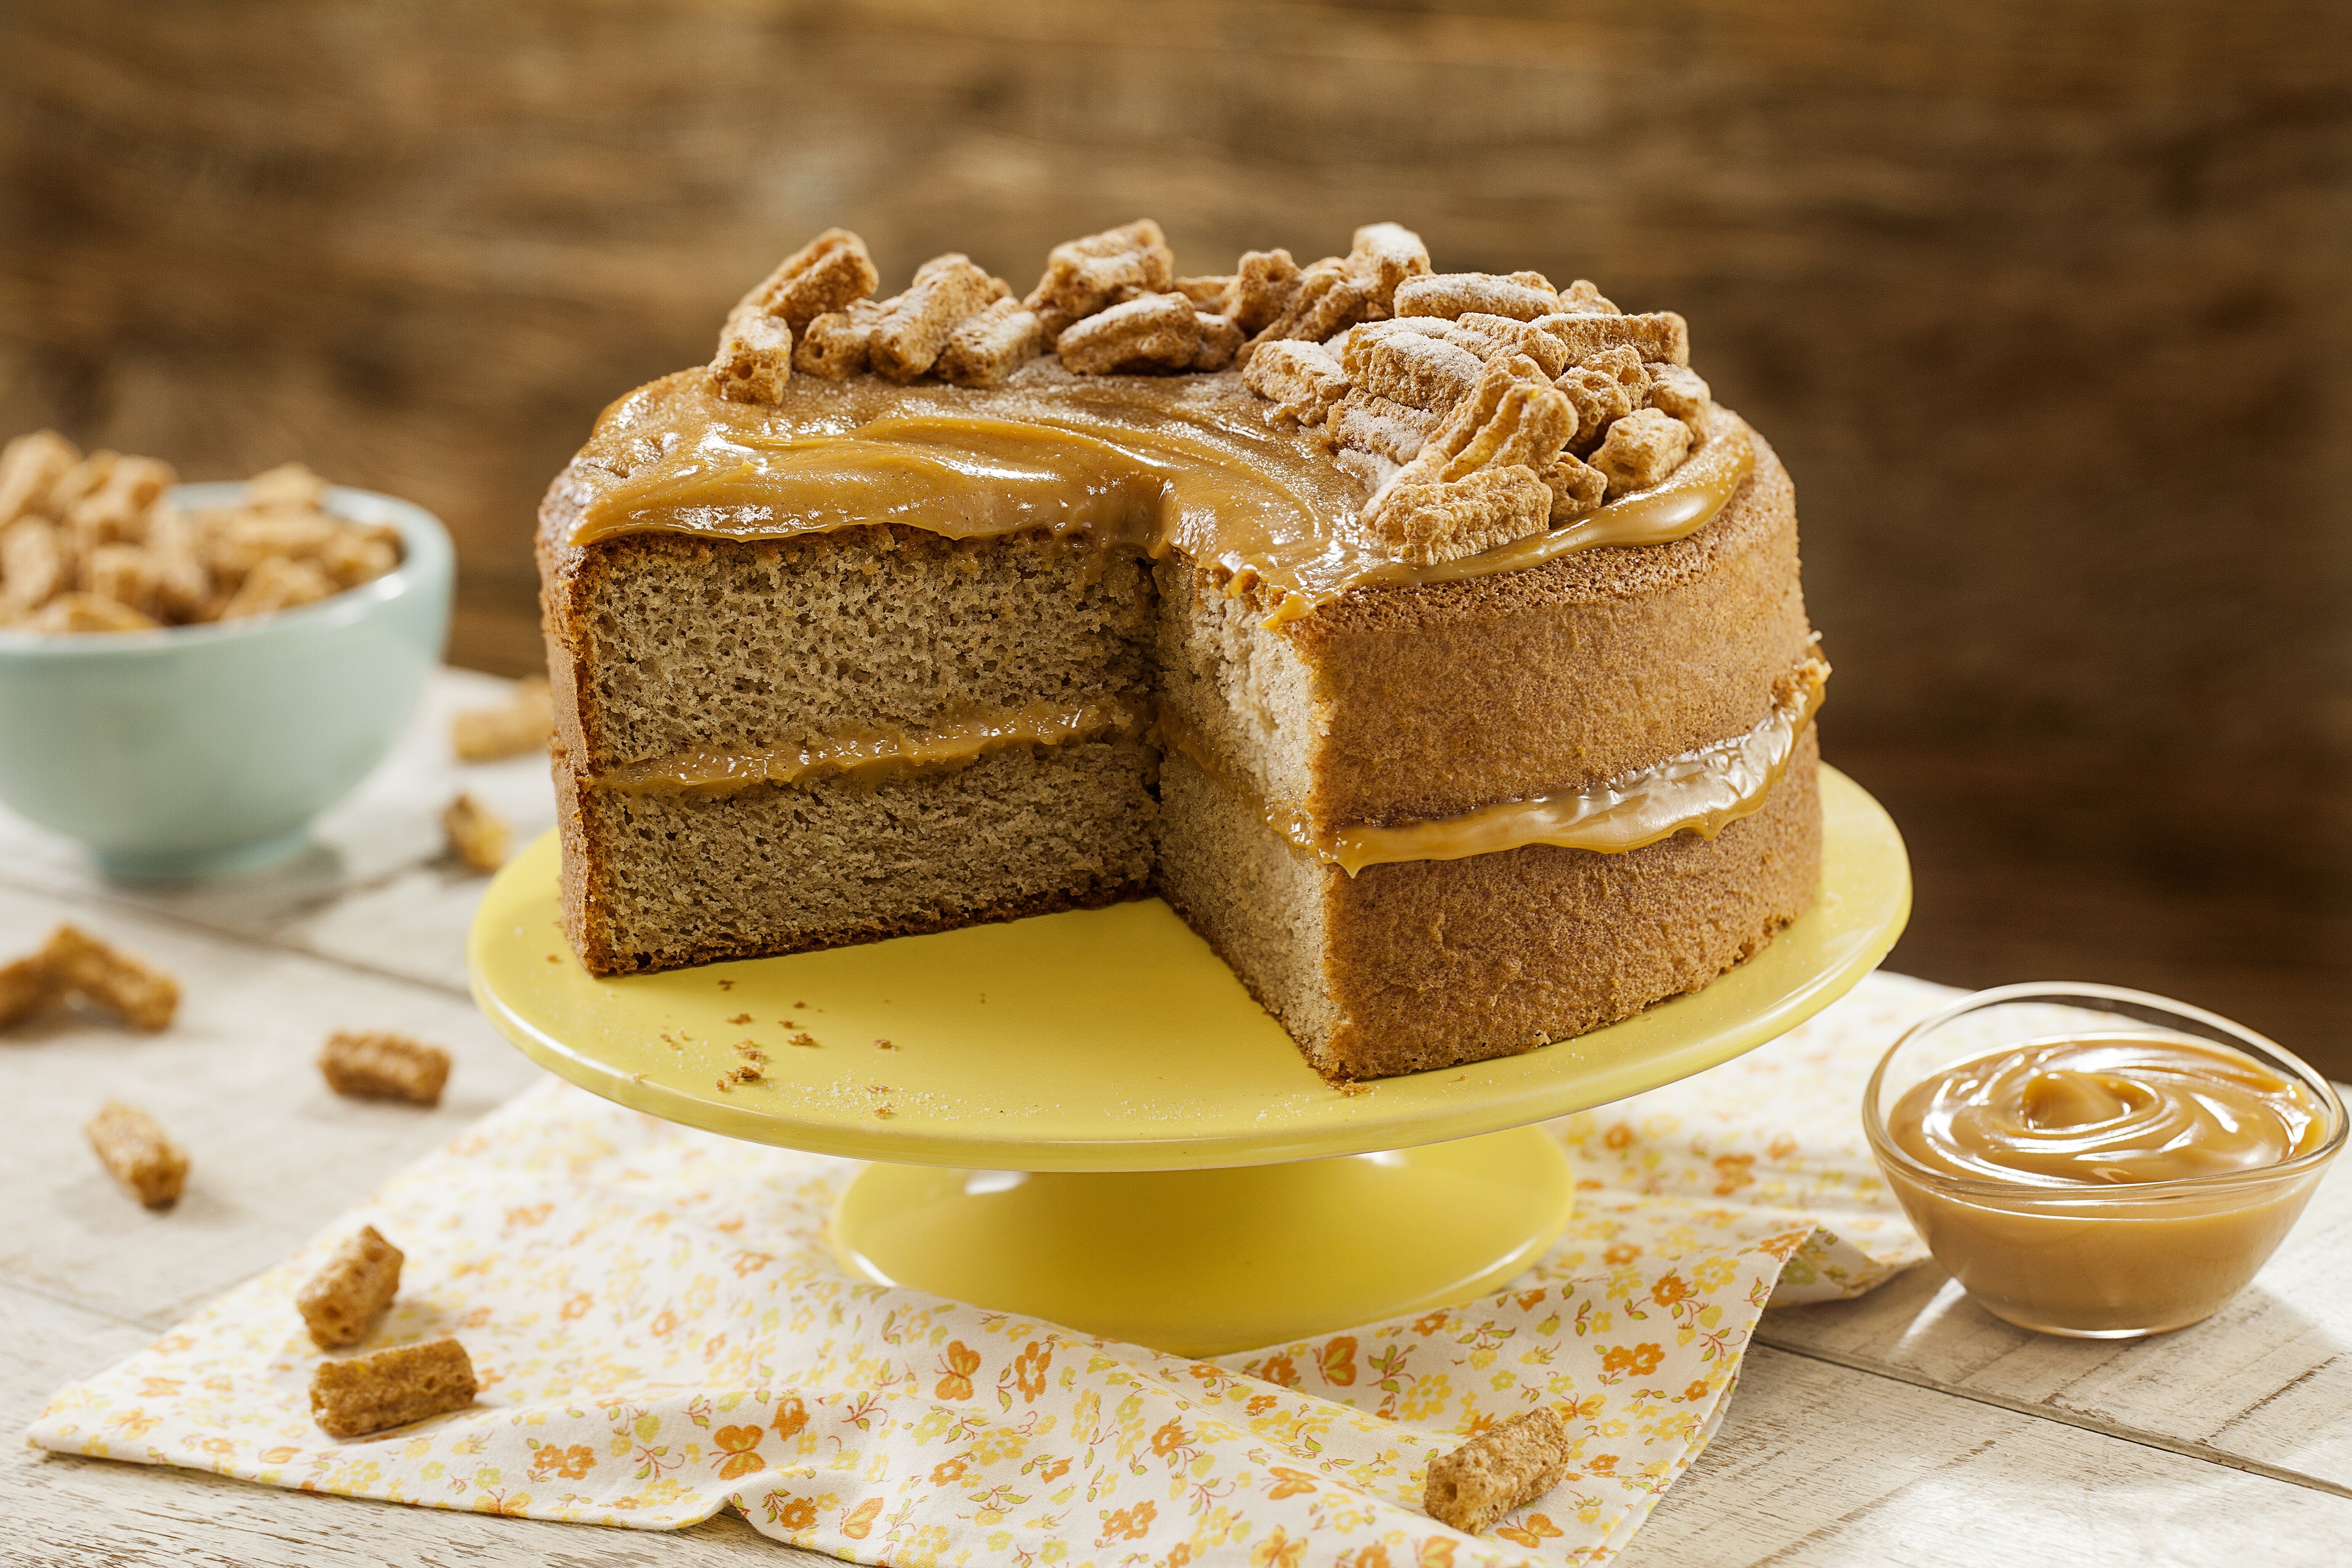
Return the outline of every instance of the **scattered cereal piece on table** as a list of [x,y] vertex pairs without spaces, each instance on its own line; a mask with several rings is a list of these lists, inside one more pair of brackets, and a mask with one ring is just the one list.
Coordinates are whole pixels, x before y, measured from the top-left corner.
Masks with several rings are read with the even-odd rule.
[[453,746],[458,759],[470,762],[503,759],[544,748],[552,737],[553,727],[551,688],[544,676],[529,676],[519,683],[508,703],[500,706],[470,710],[456,715],[452,727]]
[[41,953],[58,986],[142,1030],[159,1031],[171,1025],[179,998],[178,984],[164,972],[71,925],[63,923],[52,934]]
[[53,1003],[60,996],[60,987],[45,952],[36,952],[0,966],[0,1029],[5,1029]]
[[1430,1463],[1424,1485],[1423,1507],[1431,1517],[1470,1534],[1481,1533],[1512,1511],[1533,1501],[1556,1486],[1566,1470],[1570,1445],[1567,1434],[1550,1408],[1538,1408],[1505,1421]]
[[446,1051],[394,1033],[340,1031],[330,1038],[319,1060],[319,1068],[332,1091],[348,1097],[399,1100],[429,1107],[438,1103],[452,1064]]
[[182,1195],[189,1163],[186,1154],[167,1136],[158,1123],[146,1112],[109,1098],[83,1130],[91,1146],[110,1172],[149,1208],[168,1207]]
[[507,821],[467,793],[460,793],[443,812],[442,822],[451,852],[471,871],[484,873],[494,873],[504,864],[509,849],[510,831]]
[[335,1349],[360,1343],[395,1298],[404,1255],[370,1225],[343,1240],[324,1266],[299,1290],[295,1301],[314,1343],[322,1349]]
[[314,1421],[331,1437],[343,1437],[364,1436],[465,1407],[473,1402],[478,1387],[471,1360],[458,1340],[446,1338],[384,1350],[357,1358],[324,1361],[314,1370],[310,1394]]

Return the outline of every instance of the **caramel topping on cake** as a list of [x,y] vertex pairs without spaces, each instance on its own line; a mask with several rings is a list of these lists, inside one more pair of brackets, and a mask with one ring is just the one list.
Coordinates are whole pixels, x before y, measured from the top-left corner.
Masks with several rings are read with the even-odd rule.
[[1583,279],[1559,289],[1539,274],[1435,274],[1419,237],[1391,223],[1360,228],[1349,254],[1300,267],[1284,251],[1245,253],[1231,275],[1178,278],[1159,225],[1141,221],[1055,247],[1042,280],[1022,299],[959,254],[932,258],[900,296],[871,300],[877,277],[856,235],[828,230],[736,307],[711,367],[652,384],[609,408],[551,507],[575,545],[646,528],[763,539],[894,521],[963,539],[1034,529],[1098,534],[1157,558],[1174,551],[1213,568],[1281,622],[1357,589],[1519,570],[1576,549],[1664,542],[1697,529],[1717,512],[1751,463],[1746,429],[1688,369],[1688,329],[1675,314],[1627,315]]
[[[1106,536],[1157,558],[1173,549],[1229,572],[1234,591],[1258,591],[1275,620],[1288,620],[1355,587],[1438,581],[1528,568],[1577,549],[1661,543],[1690,534],[1715,516],[1753,465],[1746,425],[1725,410],[1710,410],[1707,438],[1660,484],[1549,525],[1563,506],[1548,485],[1564,455],[1532,483],[1544,493],[1518,502],[1529,528],[1475,553],[1432,549],[1402,561],[1361,518],[1368,486],[1314,447],[1277,430],[1239,376],[1078,378],[1035,360],[1002,389],[899,388],[866,378],[837,384],[796,378],[771,406],[722,400],[698,371],[658,382],[614,405],[563,484],[573,544],[652,528],[744,538],[777,538],[882,522],[908,524],[952,538],[991,538],[1032,529]],[[1526,465],[1497,465],[1477,473],[1534,475]]]

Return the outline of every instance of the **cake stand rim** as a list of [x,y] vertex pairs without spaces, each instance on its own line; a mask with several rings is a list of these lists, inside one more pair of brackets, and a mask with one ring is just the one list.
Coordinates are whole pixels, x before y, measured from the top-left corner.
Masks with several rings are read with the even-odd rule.
[[[1046,1138],[963,1131],[943,1134],[877,1124],[799,1120],[740,1103],[707,1100],[635,1075],[563,1041],[526,1017],[487,983],[480,955],[499,890],[496,883],[478,906],[467,945],[468,983],[477,1004],[510,1043],[543,1068],[592,1093],[658,1118],[727,1136],[821,1155],[899,1164],[1041,1172],[1108,1172],[1225,1168],[1372,1153],[1508,1131],[1679,1082],[1779,1038],[1850,991],[1895,946],[1908,921],[1913,892],[1906,850],[1893,819],[1867,790],[1832,766],[1822,763],[1823,883],[1813,904],[1772,939],[1782,944],[1802,925],[1822,919],[1832,899],[1854,892],[1876,892],[1879,900],[1834,956],[1738,1018],[1633,1062],[1580,1075],[1570,1071],[1503,1093],[1477,1094],[1391,1117],[1368,1115],[1252,1133],[1172,1132],[1145,1136]],[[1661,1002],[1627,1020],[1497,1062],[1518,1063],[1556,1052],[1570,1058],[1578,1045],[1714,997],[1719,1002],[1750,970],[1751,959],[1696,991]],[[1838,887],[1830,879],[1857,850],[1872,858],[1872,873]],[[528,850],[499,873],[498,883],[522,871]],[[1475,1072],[1481,1062],[1411,1076]]]

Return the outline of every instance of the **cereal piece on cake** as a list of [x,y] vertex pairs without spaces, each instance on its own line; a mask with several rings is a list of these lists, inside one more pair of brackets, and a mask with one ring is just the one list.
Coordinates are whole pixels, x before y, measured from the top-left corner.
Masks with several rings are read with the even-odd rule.
[[444,810],[442,822],[450,850],[471,871],[486,873],[495,872],[506,862],[511,832],[506,821],[474,799],[470,794],[461,793]]
[[150,1209],[170,1207],[182,1194],[189,1163],[186,1154],[167,1136],[158,1123],[145,1112],[110,1098],[85,1127],[85,1136],[108,1169]]
[[1607,478],[1609,494],[1612,497],[1663,483],[1685,458],[1691,443],[1689,426],[1661,410],[1642,407],[1612,423],[1605,440],[1590,460],[1591,465]]
[[1146,293],[1089,316],[1067,328],[1057,340],[1057,353],[1065,368],[1076,374],[1101,374],[1118,371],[1180,370],[1188,366],[1202,344],[1200,313],[1180,293]]
[[60,988],[74,992],[97,1008],[114,1014],[136,1029],[152,1032],[168,1028],[175,1014],[180,988],[171,976],[69,924],[59,925],[43,948],[43,956]]
[[780,402],[791,376],[793,331],[783,319],[752,311],[740,310],[727,320],[709,371],[714,390],[722,400],[772,405]]
[[942,379],[960,385],[981,387],[995,385],[1041,350],[1044,327],[1037,317],[1009,297],[994,301],[966,319],[952,331],[933,369]]
[[852,303],[868,298],[878,285],[879,277],[862,237],[850,231],[830,227],[782,262],[770,277],[743,298],[737,307],[782,319],[796,338],[820,315],[845,310]]
[[885,312],[874,300],[855,300],[844,310],[827,312],[815,318],[799,337],[793,351],[794,369],[828,380],[839,381],[868,369],[872,331]]
[[868,361],[873,371],[895,381],[909,381],[931,369],[956,329],[973,313],[1010,293],[1007,286],[959,253],[947,253],[921,264],[907,291],[882,304],[882,313],[875,319],[868,342]]
[[314,1421],[331,1437],[347,1437],[364,1436],[465,1407],[474,1401],[478,1384],[469,1357],[458,1340],[445,1338],[347,1359],[324,1361],[315,1369],[310,1389]]
[[428,1107],[437,1105],[451,1068],[451,1057],[445,1050],[394,1033],[340,1031],[330,1038],[319,1060],[320,1071],[331,1090],[347,1097],[398,1100]]
[[336,1349],[354,1344],[363,1339],[396,1296],[404,1254],[369,1225],[343,1240],[323,1267],[299,1290],[295,1301],[314,1343],[322,1349]]
[[1429,1516],[1467,1533],[1479,1534],[1512,1511],[1531,1502],[1557,1485],[1566,1469],[1570,1447],[1568,1436],[1551,1409],[1540,1408],[1517,1416],[1476,1436],[1460,1448],[1432,1461],[1425,1479],[1423,1506]]
[[501,759],[545,748],[553,735],[551,692],[545,677],[533,675],[520,681],[505,706],[460,712],[452,722],[453,747],[459,760],[474,762]]

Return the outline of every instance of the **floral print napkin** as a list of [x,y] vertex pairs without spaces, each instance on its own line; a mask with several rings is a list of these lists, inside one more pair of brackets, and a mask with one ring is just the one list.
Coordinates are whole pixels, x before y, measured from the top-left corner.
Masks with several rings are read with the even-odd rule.
[[[115,1368],[58,1393],[28,1433],[33,1445],[61,1452],[197,1468],[281,1487],[547,1519],[676,1530],[732,1507],[767,1535],[863,1563],[1247,1563],[1252,1568],[1464,1568],[1515,1563],[1600,1563],[1622,1546],[1719,1423],[1752,1329],[1767,1306],[1858,1294],[1925,1254],[1879,1182],[1856,1116],[1863,1082],[1896,1033],[1954,993],[1884,973],[1790,1035],[1691,1081],[1553,1124],[1580,1169],[1578,1212],[1551,1254],[1507,1290],[1458,1307],[1213,1360],[1192,1361],[851,1277],[828,1248],[827,1217],[855,1163],[734,1142],[641,1116],[552,1081],[526,1092],[385,1187],[292,1259],[238,1287]],[[484,1385],[473,1408],[363,1440],[331,1440],[310,1422],[306,1387],[318,1357],[293,1307],[294,1291],[344,1234],[370,1222],[407,1251],[401,1298],[367,1348],[452,1333],[466,1343]],[[1419,1508],[1426,1463],[1479,1429],[1540,1404],[1560,1413],[1577,1444],[1567,1479],[1481,1538],[1436,1523]]]

